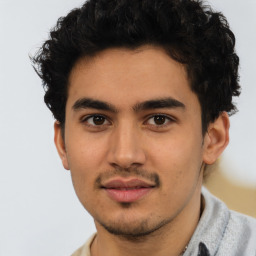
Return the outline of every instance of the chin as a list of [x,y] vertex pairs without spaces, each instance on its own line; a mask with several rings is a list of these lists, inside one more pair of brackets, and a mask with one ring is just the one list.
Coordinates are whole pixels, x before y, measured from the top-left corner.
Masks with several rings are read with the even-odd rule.
[[138,221],[132,220],[128,221],[123,218],[122,219],[122,220],[111,222],[105,223],[107,222],[99,222],[100,225],[111,234],[118,236],[127,240],[139,240],[144,239],[149,236],[152,236],[164,226],[170,222],[170,220],[155,221],[155,222],[149,219],[149,218],[142,220],[136,220]]

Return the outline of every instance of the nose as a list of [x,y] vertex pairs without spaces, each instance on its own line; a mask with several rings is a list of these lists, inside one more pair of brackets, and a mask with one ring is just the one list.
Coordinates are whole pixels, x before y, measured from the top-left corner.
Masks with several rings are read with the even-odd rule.
[[138,127],[135,127],[130,124],[124,123],[116,127],[111,136],[110,140],[110,144],[108,154],[108,161],[111,166],[120,168],[124,169],[141,166],[145,163],[146,157],[145,152],[142,146],[141,134]]

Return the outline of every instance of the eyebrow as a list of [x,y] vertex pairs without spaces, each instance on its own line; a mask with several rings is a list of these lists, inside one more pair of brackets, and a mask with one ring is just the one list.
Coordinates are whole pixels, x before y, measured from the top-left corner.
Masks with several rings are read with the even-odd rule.
[[[181,102],[175,99],[169,97],[167,98],[154,99],[135,104],[133,107],[133,111],[137,112],[145,110],[149,110],[165,108],[181,108],[185,109],[185,105]],[[74,104],[72,108],[76,111],[80,109],[94,109],[108,111],[113,113],[117,113],[118,112],[117,108],[113,105],[109,103],[103,101],[97,100],[90,98],[82,98],[77,100]]]
[[136,104],[133,108],[135,112],[139,112],[139,111],[156,109],[165,108],[181,108],[185,109],[185,104],[175,99],[169,97],[167,98],[163,98],[150,100],[140,103]]
[[84,98],[77,100],[74,104],[72,108],[76,111],[80,109],[87,109],[89,108],[94,109],[103,110],[111,112],[116,113],[118,112],[116,108],[113,105],[106,102],[93,99],[89,98]]

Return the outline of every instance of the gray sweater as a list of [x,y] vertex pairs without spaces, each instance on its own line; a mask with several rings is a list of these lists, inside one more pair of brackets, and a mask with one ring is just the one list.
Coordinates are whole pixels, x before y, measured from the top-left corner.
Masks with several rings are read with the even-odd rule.
[[[224,203],[212,195],[204,187],[202,190],[205,205],[204,210],[197,227],[189,243],[186,251],[182,256],[256,256],[256,219],[235,212],[228,209]],[[95,236],[94,234],[84,245],[71,255],[73,256],[90,256],[90,246]]]
[[241,214],[230,210],[227,207],[224,203],[212,195],[205,189],[203,187],[202,192],[205,202],[205,208],[198,225],[189,243],[184,256],[256,256],[256,219]]

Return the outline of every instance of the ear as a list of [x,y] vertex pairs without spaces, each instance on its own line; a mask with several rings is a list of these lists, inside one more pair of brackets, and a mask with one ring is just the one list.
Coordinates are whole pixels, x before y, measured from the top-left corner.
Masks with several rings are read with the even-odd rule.
[[228,115],[226,112],[222,112],[218,118],[213,122],[209,124],[204,140],[204,147],[203,160],[205,164],[213,164],[218,158],[224,150],[228,144],[229,142],[229,130],[230,124]]
[[67,156],[64,139],[63,136],[61,126],[59,122],[57,121],[55,121],[54,126],[54,139],[55,145],[62,162],[63,166],[66,170],[69,170],[68,159],[67,161]]

